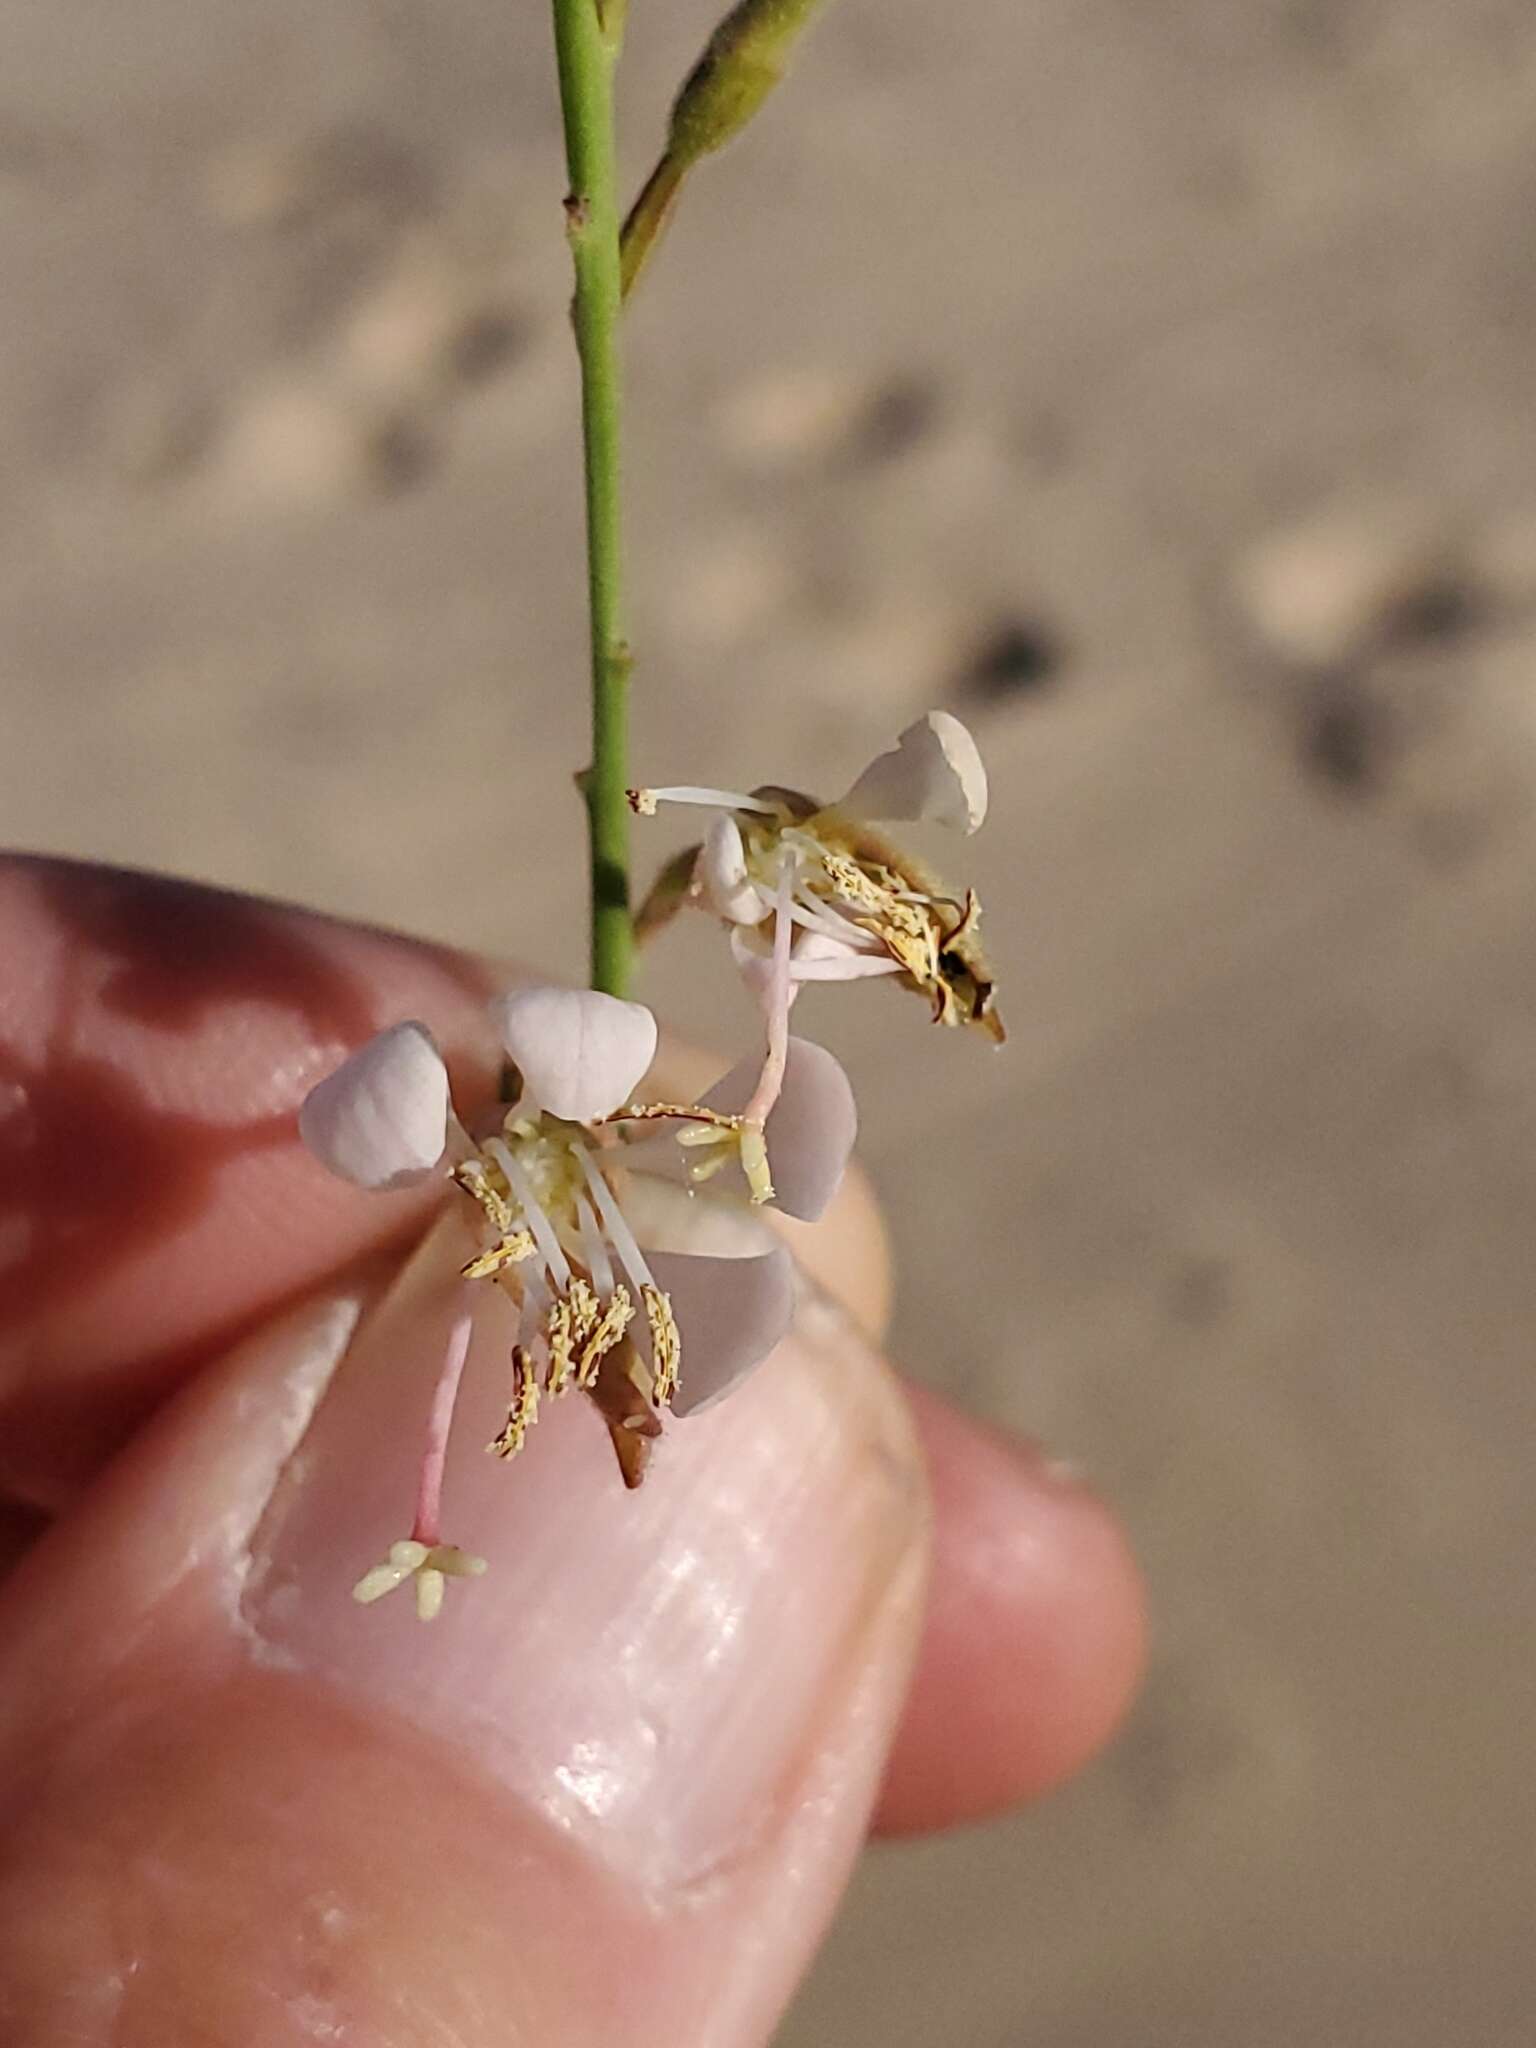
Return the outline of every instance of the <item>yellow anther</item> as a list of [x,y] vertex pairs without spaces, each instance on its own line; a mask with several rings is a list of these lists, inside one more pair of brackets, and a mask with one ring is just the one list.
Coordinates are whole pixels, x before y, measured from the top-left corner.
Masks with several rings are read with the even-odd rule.
[[545,1322],[551,1360],[545,1387],[551,1396],[560,1396],[573,1385],[587,1389],[595,1382],[602,1357],[620,1343],[635,1314],[634,1300],[623,1283],[616,1286],[606,1303],[602,1303],[588,1280],[579,1275],[573,1277],[565,1293],[552,1304]]
[[821,857],[822,868],[837,895],[858,910],[870,914],[884,914],[892,901],[892,892],[873,880],[851,856],[832,851],[823,851]]
[[466,1279],[476,1279],[495,1275],[508,1265],[522,1262],[534,1254],[537,1246],[530,1230],[520,1228],[503,1237],[499,1242],[465,1263],[461,1268],[461,1276]]
[[550,1363],[546,1382],[547,1390],[553,1397],[564,1391],[574,1369],[574,1347],[576,1340],[575,1318],[570,1298],[561,1296],[552,1303],[546,1318],[546,1333],[550,1357]]
[[700,1105],[688,1105],[660,1102],[648,1104],[630,1104],[599,1120],[604,1124],[673,1120],[682,1122],[697,1133],[691,1137],[684,1132],[677,1133],[680,1143],[707,1143],[710,1130],[731,1130],[739,1121],[738,1117]]
[[529,1428],[536,1417],[539,1399],[539,1387],[534,1369],[522,1347],[518,1345],[513,1352],[513,1399],[503,1429],[487,1448],[502,1459],[511,1458],[520,1450]]
[[623,1284],[617,1286],[583,1342],[577,1362],[577,1384],[585,1390],[596,1382],[603,1357],[621,1342],[635,1314],[634,1302]]
[[655,816],[658,808],[656,796],[650,789],[634,788],[626,791],[626,798],[632,812],[637,816],[648,817]]
[[681,1350],[680,1335],[669,1297],[653,1285],[642,1287],[642,1296],[651,1337],[653,1357],[653,1399],[658,1406],[669,1406],[678,1385]]
[[916,933],[893,926],[881,926],[878,934],[889,955],[925,989],[931,988],[938,978],[937,952],[933,936],[927,932]]
[[483,1158],[476,1156],[455,1166],[451,1178],[480,1204],[498,1238],[504,1239],[512,1235],[516,1227],[516,1219],[504,1183]]

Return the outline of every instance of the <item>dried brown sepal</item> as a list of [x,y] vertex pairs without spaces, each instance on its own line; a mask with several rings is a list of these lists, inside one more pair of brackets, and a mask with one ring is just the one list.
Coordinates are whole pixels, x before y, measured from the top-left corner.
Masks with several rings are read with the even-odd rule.
[[668,924],[695,895],[694,874],[701,847],[696,844],[682,850],[662,867],[635,914],[634,929],[637,943],[644,944]]
[[653,1441],[662,1435],[662,1421],[648,1399],[649,1375],[644,1363],[631,1341],[626,1338],[602,1358],[594,1383],[586,1391],[606,1423],[625,1485],[631,1491],[643,1483]]

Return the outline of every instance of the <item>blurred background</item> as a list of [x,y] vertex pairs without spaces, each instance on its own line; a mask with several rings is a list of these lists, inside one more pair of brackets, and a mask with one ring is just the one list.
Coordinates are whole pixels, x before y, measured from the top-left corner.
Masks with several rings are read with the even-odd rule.
[[[985,900],[1012,1044],[936,1036],[886,989],[807,995],[805,1017],[851,1058],[904,1275],[901,1348],[918,1373],[1084,1465],[1129,1517],[1151,1581],[1157,1640],[1145,1701],[1117,1749],[1070,1794],[990,1831],[873,1855],[783,2041],[990,2048],[1288,2048],[1317,2043],[1529,2048],[1536,1985],[1532,1456],[1536,1255],[1536,17],[1516,0],[838,1],[762,123],[698,180],[631,319],[631,473],[639,776],[838,787],[913,714],[944,703],[975,725],[993,774],[994,815],[963,861]],[[0,125],[2,830],[12,844],[149,864],[580,969],[584,623],[561,172],[545,9],[479,0],[7,1]],[[714,0],[636,4],[623,90],[628,168],[639,178]],[[678,931],[652,956],[645,994],[698,1034],[737,1026],[702,934]]]

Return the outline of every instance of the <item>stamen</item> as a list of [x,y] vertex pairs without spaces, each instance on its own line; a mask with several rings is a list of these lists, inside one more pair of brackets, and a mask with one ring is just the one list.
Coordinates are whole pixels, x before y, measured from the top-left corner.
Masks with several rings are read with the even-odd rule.
[[878,915],[886,911],[893,900],[892,893],[871,878],[851,857],[824,849],[821,854],[821,866],[836,895],[864,915]]
[[881,951],[874,953],[847,954],[837,959],[820,959],[792,960],[790,971],[792,980],[797,983],[865,978],[905,972],[902,962]]
[[498,1239],[505,1238],[514,1230],[515,1222],[512,1207],[492,1181],[480,1156],[476,1155],[461,1161],[453,1168],[451,1176],[457,1185],[479,1203]]
[[[735,1115],[715,1110],[702,1105],[665,1103],[641,1104],[636,1103],[614,1111],[598,1121],[604,1126],[635,1122],[680,1120],[690,1125],[726,1130],[734,1129],[739,1120]],[[679,1133],[679,1142],[690,1142]],[[700,1138],[691,1142],[704,1142]]]
[[635,1314],[633,1301],[627,1289],[621,1286],[616,1289],[592,1327],[582,1348],[577,1366],[577,1385],[588,1390],[596,1384],[603,1357],[621,1342]]
[[852,949],[865,950],[878,944],[877,938],[868,929],[824,905],[802,899],[792,905],[791,914],[795,923],[810,931],[834,940]]
[[[545,1327],[550,1362],[546,1379],[546,1389],[552,1397],[557,1397],[566,1390],[575,1370],[575,1346],[578,1334],[578,1318],[583,1312],[591,1291],[583,1281],[573,1280],[570,1292],[555,1299],[548,1312]],[[583,1298],[576,1298],[579,1289]]]
[[781,850],[812,866],[819,865],[822,856],[823,846],[819,837],[799,824],[788,824],[781,829],[778,842]]
[[924,988],[932,990],[937,980],[937,954],[932,933],[913,933],[895,924],[881,926],[880,937],[891,957]]
[[584,1146],[576,1148],[606,1235],[633,1284],[641,1291],[656,1284],[634,1236],[607,1181]]
[[462,1277],[470,1280],[493,1276],[509,1264],[520,1263],[533,1256],[536,1250],[536,1242],[530,1230],[523,1228],[514,1231],[464,1264],[460,1270]]
[[681,1338],[669,1297],[655,1286],[647,1286],[641,1292],[651,1337],[653,1378],[653,1398],[657,1406],[669,1406],[677,1389],[681,1351]]
[[526,1349],[520,1342],[512,1352],[512,1394],[508,1414],[502,1429],[486,1449],[503,1459],[512,1458],[521,1448],[528,1430],[536,1418],[539,1400],[539,1388],[536,1368]]
[[486,1141],[485,1149],[502,1169],[527,1225],[532,1230],[540,1256],[558,1291],[568,1289],[571,1279],[571,1270],[551,1221],[537,1199],[530,1177],[502,1138],[493,1137]]
[[607,1297],[613,1293],[614,1277],[611,1262],[591,1205],[586,1196],[578,1193],[576,1207],[583,1257],[599,1297]]
[[550,1298],[548,1288],[541,1274],[536,1271],[524,1276],[517,1342],[519,1346],[532,1354],[537,1348]]
[[771,817],[778,815],[777,808],[771,803],[735,792],[702,786],[678,786],[630,789],[626,793],[631,810],[639,816],[654,816],[658,804],[665,803],[759,814]]

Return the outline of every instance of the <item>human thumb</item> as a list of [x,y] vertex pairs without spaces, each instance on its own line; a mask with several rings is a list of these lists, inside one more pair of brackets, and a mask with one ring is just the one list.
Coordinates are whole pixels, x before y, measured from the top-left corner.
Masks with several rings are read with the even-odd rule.
[[0,1610],[0,2033],[17,2048],[61,2040],[126,2048],[344,2040],[350,2048],[737,2047],[766,2040],[826,1923],[861,1838],[905,1680],[923,1592],[927,1508],[904,1406],[883,1365],[836,1309],[807,1291],[794,1335],[720,1410],[671,1426],[643,1489],[623,1491],[602,1422],[583,1402],[552,1406],[510,1468],[482,1453],[505,1412],[505,1359],[477,1332],[450,1458],[451,1539],[489,1560],[483,1578],[452,1582],[440,1618],[422,1627],[405,1593],[360,1608],[347,1590],[408,1523],[418,1441],[452,1298],[432,1236],[400,1274],[295,1308],[183,1393],[9,1581]]

